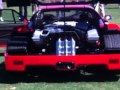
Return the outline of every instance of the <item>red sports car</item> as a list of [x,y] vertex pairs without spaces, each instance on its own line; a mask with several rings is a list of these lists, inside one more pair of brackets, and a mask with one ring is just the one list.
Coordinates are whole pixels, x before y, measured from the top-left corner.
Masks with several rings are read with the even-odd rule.
[[[94,9],[94,8],[89,5],[84,4],[80,5],[76,4],[68,4],[64,5],[60,4],[60,5],[56,4],[58,5],[52,5],[41,6],[38,10],[32,17],[30,21],[27,26],[19,27],[14,30],[11,35],[7,44],[7,48],[5,54],[5,67],[7,71],[24,71],[29,67],[37,67],[35,66],[43,67],[41,66],[47,67],[47,66],[55,68],[57,70],[73,70],[82,69],[86,71],[102,70],[107,71],[112,71],[112,72],[120,70],[120,39],[119,41],[120,35],[119,28],[114,28],[114,25],[108,24],[106,24],[106,21],[102,19],[99,15]],[[119,27],[116,23],[115,25]]]

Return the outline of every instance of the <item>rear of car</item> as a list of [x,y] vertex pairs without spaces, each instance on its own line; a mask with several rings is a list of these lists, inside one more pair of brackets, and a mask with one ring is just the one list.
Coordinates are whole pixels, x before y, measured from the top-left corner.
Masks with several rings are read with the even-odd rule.
[[81,69],[85,70],[90,69],[94,66],[96,70],[100,65],[100,69],[104,67],[104,70],[113,71],[119,71],[120,69],[120,43],[118,39],[120,38],[120,32],[117,30],[108,30],[107,24],[105,24],[104,20],[97,14],[93,8],[88,5],[58,5],[56,6],[45,6],[37,12],[36,13],[32,18],[29,24],[28,23],[28,28],[22,27],[23,28],[18,28],[12,33],[7,45],[7,49],[5,53],[5,66],[7,71],[24,71],[29,67],[43,66],[47,67],[47,66],[55,68],[57,70],[63,70],[67,71]]

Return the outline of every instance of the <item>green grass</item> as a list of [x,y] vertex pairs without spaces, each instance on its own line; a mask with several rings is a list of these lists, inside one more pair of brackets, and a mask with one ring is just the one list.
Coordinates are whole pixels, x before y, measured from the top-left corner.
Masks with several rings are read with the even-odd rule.
[[[85,75],[87,76],[81,75],[81,76],[74,74],[76,75],[68,74],[64,74],[58,73],[52,74],[51,72],[47,74],[44,72],[40,74],[36,75],[37,74],[33,75],[27,74],[25,75],[11,76],[7,74],[4,68],[4,63],[3,65],[4,59],[3,57],[0,57],[0,90],[120,90],[120,79],[119,81],[118,77],[114,78],[116,80],[118,79],[118,81],[114,81],[112,78],[113,77],[102,77],[102,73],[100,76],[95,76]],[[108,9],[106,9],[107,14],[111,14],[113,17],[113,22],[120,24],[120,9],[116,6],[112,6],[112,9],[111,6],[107,6]],[[29,7],[29,16],[31,16],[31,7]],[[4,51],[4,49],[1,49],[0,52]],[[17,10],[19,9],[17,8],[12,8]]]
[[120,25],[120,15],[119,11],[120,13],[120,8],[118,8],[118,5],[107,5],[106,8],[106,15],[111,15],[112,17],[112,22],[116,23]]
[[[27,9],[28,13],[28,18],[29,20],[32,15],[32,7],[30,6],[29,5]],[[19,12],[19,8],[17,6],[15,7],[7,7],[5,3],[4,4],[4,9],[13,9],[17,11],[18,12]]]
[[117,82],[111,81],[107,81],[106,79],[107,77],[104,78],[104,79],[100,77],[85,76],[71,75],[65,74],[65,76],[61,75],[58,75],[56,76],[52,74],[47,75],[43,76],[45,74],[42,74],[42,76],[37,76],[39,77],[33,76],[20,76],[20,74],[18,78],[18,76],[11,76],[7,75],[5,71],[1,71],[0,74],[1,78],[0,79],[0,90],[120,90],[120,84],[119,86],[120,81],[115,81]]
[[[98,83],[100,84],[96,83],[88,83],[85,82],[81,83],[63,83],[59,84],[57,83],[53,84],[52,82],[51,84],[45,83],[36,83],[32,84],[32,83],[29,84],[25,83],[20,83],[18,86],[17,84],[13,85],[6,85],[5,88],[6,86],[6,90],[12,90],[12,88],[16,88],[13,90],[119,90],[120,87],[115,87],[119,84],[115,85],[112,84],[114,83]],[[2,89],[1,87],[1,90],[4,90],[4,86]],[[22,87],[28,87],[26,89]]]
[[0,48],[0,53],[3,53],[4,52],[6,48]]

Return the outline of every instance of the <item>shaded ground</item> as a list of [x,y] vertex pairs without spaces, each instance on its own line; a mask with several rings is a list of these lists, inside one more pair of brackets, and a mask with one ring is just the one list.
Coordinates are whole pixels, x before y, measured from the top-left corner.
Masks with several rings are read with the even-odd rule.
[[101,75],[84,74],[79,74],[79,72],[59,72],[52,70],[39,70],[35,71],[35,70],[30,72],[22,73],[9,73],[5,71],[4,63],[1,63],[0,66],[0,83],[3,84],[1,83],[6,84],[13,84],[21,82],[27,83],[40,82],[54,83],[71,82],[98,82],[113,81],[117,81],[119,78],[119,76],[108,76],[102,75],[102,72]]

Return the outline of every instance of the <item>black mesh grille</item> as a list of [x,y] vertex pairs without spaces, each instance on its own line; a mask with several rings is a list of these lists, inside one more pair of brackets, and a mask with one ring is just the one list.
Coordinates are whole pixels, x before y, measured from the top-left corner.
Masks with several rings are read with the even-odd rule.
[[120,49],[120,34],[112,34],[108,35],[104,35],[105,48],[110,49]]

